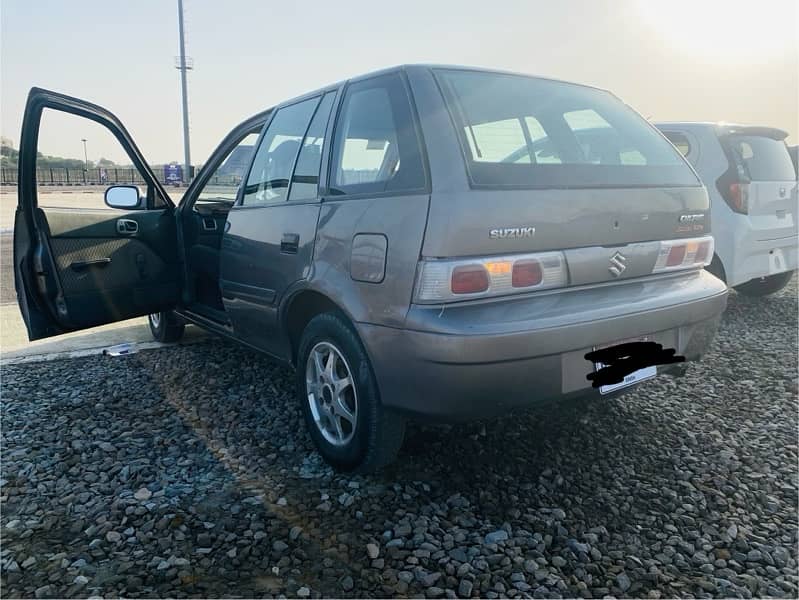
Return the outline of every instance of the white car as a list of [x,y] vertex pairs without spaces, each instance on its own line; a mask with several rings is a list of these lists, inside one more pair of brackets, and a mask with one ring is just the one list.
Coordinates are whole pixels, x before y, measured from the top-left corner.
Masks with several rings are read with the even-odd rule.
[[[664,134],[689,160],[704,183],[711,198],[712,229],[715,240],[715,254],[708,270],[744,295],[761,296],[777,292],[789,282],[797,265],[797,177],[785,140],[787,133],[776,128],[697,122],[655,123]],[[684,226],[689,228],[694,226],[688,221]]]

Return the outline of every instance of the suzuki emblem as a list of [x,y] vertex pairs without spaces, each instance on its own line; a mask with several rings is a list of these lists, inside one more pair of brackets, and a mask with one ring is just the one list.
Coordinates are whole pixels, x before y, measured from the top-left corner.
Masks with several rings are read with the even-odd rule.
[[610,258],[610,263],[611,265],[608,270],[614,277],[618,277],[627,269],[626,262],[626,257],[618,251]]

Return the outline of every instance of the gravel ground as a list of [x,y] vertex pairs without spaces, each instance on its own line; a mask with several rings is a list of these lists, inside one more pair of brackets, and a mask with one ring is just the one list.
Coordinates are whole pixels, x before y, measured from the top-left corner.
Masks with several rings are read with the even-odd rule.
[[2,411],[2,593],[3,597],[146,596],[286,596],[553,597],[797,597],[797,289],[795,280],[779,296],[755,302],[733,294],[713,351],[682,380],[662,376],[622,398],[502,420],[454,427],[412,428],[398,463],[376,477],[336,476],[314,454],[293,398],[291,373],[240,347],[218,340],[115,358],[103,356],[3,368]]

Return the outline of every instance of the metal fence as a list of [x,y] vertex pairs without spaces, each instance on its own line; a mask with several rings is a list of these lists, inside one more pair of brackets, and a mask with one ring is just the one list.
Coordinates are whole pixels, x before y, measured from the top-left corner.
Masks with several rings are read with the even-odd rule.
[[[36,168],[36,177],[38,185],[55,185],[60,186],[79,185],[141,184],[143,180],[137,169],[130,167],[93,168],[88,170],[80,169],[55,168]],[[18,168],[1,168],[0,173],[0,184],[7,185],[16,185],[18,181]],[[161,183],[167,183],[163,175],[163,167],[154,170]]]

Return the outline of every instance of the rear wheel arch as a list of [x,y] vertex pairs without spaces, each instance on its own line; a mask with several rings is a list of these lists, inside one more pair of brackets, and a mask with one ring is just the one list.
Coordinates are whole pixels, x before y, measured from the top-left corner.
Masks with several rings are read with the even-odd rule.
[[726,276],[726,272],[723,264],[718,254],[714,253],[713,258],[710,264],[706,268],[706,270],[721,280],[726,283],[727,281]]
[[318,291],[305,289],[299,291],[288,300],[284,313],[283,326],[290,344],[290,357],[291,363],[296,365],[297,354],[302,334],[306,326],[315,316],[325,313],[335,313],[351,325],[352,321],[347,313],[337,304],[326,295]]

